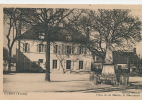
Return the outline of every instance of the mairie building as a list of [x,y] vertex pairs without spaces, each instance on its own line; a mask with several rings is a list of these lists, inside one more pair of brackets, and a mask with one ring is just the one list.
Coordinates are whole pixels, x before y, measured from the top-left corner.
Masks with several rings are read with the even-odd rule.
[[[58,31],[52,33],[54,34],[50,36],[51,41],[50,44],[50,66],[51,72],[62,72],[63,70],[63,69],[67,72],[80,71],[90,71],[91,69],[91,64],[93,61],[92,55],[90,51],[83,45],[84,39],[79,36],[72,34],[67,31],[63,29],[58,29]],[[45,37],[45,33],[41,30],[39,31],[37,27],[34,27],[24,33],[20,35],[17,41],[17,46],[16,51],[17,59],[16,68],[17,72],[43,72],[46,68],[46,41],[42,41]]]

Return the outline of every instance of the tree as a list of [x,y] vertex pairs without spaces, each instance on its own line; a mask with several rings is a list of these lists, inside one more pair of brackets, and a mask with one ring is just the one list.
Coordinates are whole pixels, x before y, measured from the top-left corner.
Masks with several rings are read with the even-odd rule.
[[10,73],[11,69],[11,63],[12,53],[12,49],[14,45],[15,41],[16,43],[17,38],[19,35],[20,33],[21,35],[21,20],[20,22],[21,13],[18,9],[14,8],[5,8],[3,9],[4,15],[4,22],[5,26],[9,26],[4,28],[8,28],[8,31],[6,37],[8,41],[8,45],[7,43],[8,49],[8,58],[9,56],[8,63],[8,70]]
[[[106,50],[105,57],[105,62],[108,62],[113,59],[109,57],[113,55],[111,53],[111,51],[117,46],[122,47],[129,46],[135,43],[140,41],[141,39],[141,21],[137,18],[130,15],[130,10],[119,10],[121,9],[105,10],[99,9],[98,12],[94,18],[94,23],[95,25],[93,26],[94,30],[98,32],[100,37],[102,38],[102,43],[106,44],[105,45],[105,52]],[[109,55],[110,53],[111,55]]]
[[4,62],[8,61],[9,57],[8,56],[8,51],[4,46],[3,48],[3,58]]
[[103,59],[104,59],[104,55],[105,51],[103,47],[102,49],[102,43],[101,43],[102,41],[98,34],[94,29],[93,27],[95,24],[93,20],[94,17],[92,16],[95,16],[95,11],[91,10],[87,10],[89,9],[85,10],[78,10],[79,15],[78,13],[78,15],[74,15],[73,18],[72,17],[68,23],[67,22],[65,26],[71,31],[72,31],[72,34],[73,32],[75,36],[81,36],[82,40],[85,40],[81,43],[84,45],[92,52],[93,59],[95,57],[93,56],[98,56],[102,58]]
[[73,9],[69,10],[70,9],[64,9],[54,8],[56,9],[50,8],[28,8],[26,9],[22,9],[22,13],[23,12],[26,14],[23,16],[22,17],[25,22],[29,23],[34,26],[34,25],[39,26],[42,30],[43,33],[45,33],[45,39],[44,37],[43,41],[46,41],[46,69],[45,81],[50,81],[50,42],[55,40],[51,40],[51,36],[55,35],[53,34],[57,32],[58,32],[58,28],[57,30],[56,27],[62,27],[62,24],[61,24],[66,17],[70,15],[73,11]]
[[76,23],[74,23],[75,26],[79,26],[77,28],[83,32],[79,32],[82,33],[84,36],[86,41],[85,42],[86,45],[92,53],[101,57],[106,62],[112,62],[112,50],[115,50],[115,48],[120,47],[117,49],[124,49],[124,47],[128,47],[131,46],[137,42],[139,42],[141,39],[141,22],[138,18],[131,15],[130,14],[130,10],[116,9],[112,9],[108,10],[104,9],[99,9],[96,11],[90,10],[86,10],[85,15],[84,13]]

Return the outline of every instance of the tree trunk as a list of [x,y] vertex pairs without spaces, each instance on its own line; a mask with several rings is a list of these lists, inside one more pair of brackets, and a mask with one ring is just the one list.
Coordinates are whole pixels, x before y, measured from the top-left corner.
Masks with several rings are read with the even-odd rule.
[[61,66],[63,70],[63,74],[65,74],[65,70],[63,66],[62,61],[60,61]]
[[9,53],[8,66],[8,72],[11,72],[11,61],[12,55],[12,51],[9,47]]
[[50,41],[46,41],[46,46],[47,44],[46,48],[47,46],[46,51],[46,70],[45,81],[51,82],[50,81]]

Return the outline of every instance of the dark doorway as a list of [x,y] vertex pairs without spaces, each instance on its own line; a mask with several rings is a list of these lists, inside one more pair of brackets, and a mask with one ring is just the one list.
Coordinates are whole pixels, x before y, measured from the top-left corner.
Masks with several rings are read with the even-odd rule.
[[67,60],[66,63],[66,69],[71,69],[71,60]]

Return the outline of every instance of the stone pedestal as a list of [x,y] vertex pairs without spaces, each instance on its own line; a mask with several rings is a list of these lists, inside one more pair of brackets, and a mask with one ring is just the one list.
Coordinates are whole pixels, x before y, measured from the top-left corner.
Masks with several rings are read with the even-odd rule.
[[114,65],[112,64],[103,64],[102,75],[115,75]]

